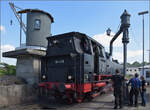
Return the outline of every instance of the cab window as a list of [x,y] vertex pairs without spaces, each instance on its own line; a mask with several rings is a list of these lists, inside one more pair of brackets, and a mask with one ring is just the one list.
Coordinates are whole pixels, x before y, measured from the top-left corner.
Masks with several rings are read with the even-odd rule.
[[102,49],[103,48],[99,46],[99,53],[100,51],[99,56],[104,58],[104,54]]
[[86,53],[92,54],[91,53],[91,49],[89,40],[86,38],[82,38],[81,40],[81,44],[80,44],[82,48],[82,50]]

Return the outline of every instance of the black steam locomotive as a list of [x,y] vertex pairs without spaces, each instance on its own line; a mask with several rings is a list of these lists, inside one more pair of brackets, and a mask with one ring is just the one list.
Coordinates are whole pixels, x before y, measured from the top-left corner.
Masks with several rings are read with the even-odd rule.
[[67,99],[71,102],[74,100],[80,102],[85,98],[90,98],[96,96],[95,94],[101,91],[104,86],[106,86],[106,79],[110,78],[115,72],[115,69],[120,69],[121,72],[123,67],[123,66],[118,63],[117,60],[112,60],[110,55],[107,53],[102,45],[93,39],[82,33],[76,32],[72,32],[68,33],[57,35],[50,37],[47,38],[48,42],[47,50],[46,52],[46,56],[42,58],[41,77],[40,89],[45,92],[45,94],[54,96],[57,98]]

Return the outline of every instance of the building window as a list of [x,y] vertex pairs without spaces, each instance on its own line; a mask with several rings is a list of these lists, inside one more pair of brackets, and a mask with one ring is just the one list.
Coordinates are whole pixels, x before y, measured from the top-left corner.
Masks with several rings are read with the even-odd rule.
[[150,71],[146,71],[146,78],[150,78]]
[[41,23],[40,19],[35,19],[34,29],[38,29],[39,31]]

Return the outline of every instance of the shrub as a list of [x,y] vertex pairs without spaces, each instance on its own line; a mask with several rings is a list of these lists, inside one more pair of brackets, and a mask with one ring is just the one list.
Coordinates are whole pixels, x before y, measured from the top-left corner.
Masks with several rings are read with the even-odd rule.
[[4,67],[0,69],[0,75],[16,75],[16,66],[12,65],[9,65],[5,63],[1,63],[1,65],[5,66]]

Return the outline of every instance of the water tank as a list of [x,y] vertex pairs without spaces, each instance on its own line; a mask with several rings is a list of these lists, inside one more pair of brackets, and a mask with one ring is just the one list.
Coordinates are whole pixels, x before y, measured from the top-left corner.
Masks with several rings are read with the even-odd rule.
[[21,11],[23,12],[21,13],[27,13],[27,25],[26,30],[27,28],[26,35],[26,46],[34,46],[47,47],[47,39],[45,39],[51,35],[51,23],[53,23],[53,17],[48,13],[41,10],[35,9],[26,9]]

